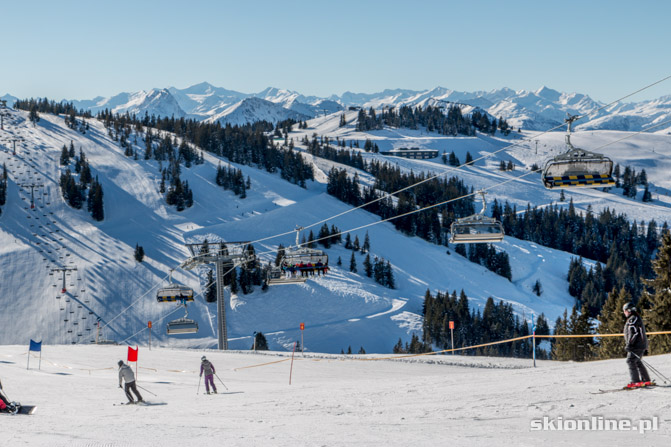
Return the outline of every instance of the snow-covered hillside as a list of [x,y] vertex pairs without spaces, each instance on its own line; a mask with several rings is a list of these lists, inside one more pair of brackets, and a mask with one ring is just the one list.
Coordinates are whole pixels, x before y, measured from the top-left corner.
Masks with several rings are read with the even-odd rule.
[[[619,387],[628,380],[624,359],[583,363],[565,362],[539,362],[535,369],[529,359],[472,358],[448,355],[372,361],[375,356],[297,355],[293,362],[287,353],[213,352],[139,348],[138,389],[150,405],[121,406],[126,399],[118,384],[116,361],[126,358],[127,346],[44,346],[40,371],[36,352],[30,360],[31,369],[26,372],[27,346],[0,346],[0,361],[3,386],[10,399],[38,406],[33,416],[0,415],[4,445],[37,447],[86,446],[244,446],[431,446],[435,445],[478,446],[555,446],[584,445],[606,447],[626,445],[667,446],[671,437],[669,388],[654,388],[604,394],[590,393]],[[206,395],[197,373],[203,353],[216,366],[218,395]],[[662,372],[671,369],[670,354],[646,359]],[[631,423],[628,430],[597,430],[610,420]],[[574,429],[577,420],[591,422],[595,418],[592,431]],[[532,430],[543,427],[544,417],[549,422],[546,430]]]
[[[194,206],[178,214],[158,192],[161,177],[156,162],[129,159],[96,120],[89,120],[90,130],[84,135],[68,128],[61,117],[44,114],[34,127],[24,112],[12,111],[5,132],[21,139],[15,157],[5,142],[0,160],[9,167],[9,194],[0,218],[0,268],[6,292],[0,296],[0,304],[9,311],[0,316],[0,344],[24,343],[29,337],[50,344],[87,342],[94,338],[96,318],[106,325],[103,338],[142,344],[148,341],[147,321],[154,321],[153,341],[163,346],[210,347],[216,345],[216,307],[199,297],[189,308],[189,316],[200,323],[199,335],[167,338],[165,323],[184,314],[172,304],[155,302],[156,289],[167,282],[168,272],[189,256],[184,243],[203,240],[252,241],[291,231],[298,224],[317,233],[319,228],[310,226],[325,219],[330,224],[363,239],[368,231],[372,255],[391,261],[397,285],[395,290],[386,289],[360,273],[349,273],[350,251],[339,245],[328,250],[331,273],[302,285],[278,286],[232,297],[226,292],[229,345],[232,349],[249,349],[253,332],[264,332],[272,349],[287,350],[300,337],[299,324],[304,322],[311,335],[304,343],[308,351],[333,353],[363,347],[368,352],[389,352],[399,338],[407,342],[413,333],[421,331],[421,312],[424,292],[464,290],[473,306],[482,306],[489,296],[510,302],[519,316],[529,320],[543,311],[551,322],[574,302],[567,292],[566,272],[572,255],[511,238],[496,246],[510,255],[513,280],[509,281],[439,246],[398,233],[391,223],[376,224],[380,218],[360,210],[341,215],[351,208],[325,193],[325,174],[334,165],[324,160],[313,160],[317,178],[305,190],[255,167],[237,166],[253,185],[243,200],[213,184],[217,166],[227,162],[205,153],[205,164],[183,169],[181,176],[194,192]],[[671,221],[668,167],[671,142],[663,135],[642,135],[607,149],[616,161],[647,169],[655,200],[648,204],[595,190],[569,192],[578,209],[612,207],[636,220]],[[537,174],[527,175],[523,167],[558,153],[563,134],[542,135],[537,155],[528,141],[457,173],[476,188],[492,187],[488,199],[509,200],[523,210],[529,202],[541,206],[558,201],[559,192],[543,189]],[[367,134],[356,132],[352,123],[357,111],[349,111],[347,127],[338,127],[340,112],[311,120],[307,129],[289,134],[296,142],[314,133],[361,141],[371,137],[382,149],[416,146],[456,152],[463,161],[468,150],[476,159],[520,140],[517,134],[504,139],[490,137],[454,138],[403,129],[387,129]],[[64,203],[57,184],[62,168],[58,164],[62,146],[72,143],[78,152],[81,147],[104,188],[105,220],[96,224],[84,210],[73,210]],[[392,158],[402,169],[457,174],[438,159],[422,161]],[[591,148],[624,137],[618,132],[577,133],[573,143]],[[290,234],[254,244],[266,263],[274,259],[277,244],[292,245],[294,236]],[[194,273],[177,270],[172,278],[200,292],[207,273],[203,270]],[[504,173],[495,169],[500,159],[513,161],[520,169]],[[146,251],[145,263],[138,264],[132,256],[137,243]],[[539,298],[530,290],[537,279],[543,283],[544,294]],[[30,209],[30,184],[35,183],[35,209]],[[70,269],[65,272],[67,293],[60,293],[63,267]],[[357,263],[361,266],[365,256],[357,254]],[[363,154],[367,158],[384,158],[375,154]]]

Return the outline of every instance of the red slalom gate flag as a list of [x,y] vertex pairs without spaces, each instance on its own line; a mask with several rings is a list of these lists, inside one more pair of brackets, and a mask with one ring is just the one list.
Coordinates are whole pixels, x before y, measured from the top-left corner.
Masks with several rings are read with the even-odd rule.
[[128,356],[127,361],[130,362],[137,362],[138,360],[138,355],[139,347],[136,347],[136,349],[134,349],[129,346],[128,349]]

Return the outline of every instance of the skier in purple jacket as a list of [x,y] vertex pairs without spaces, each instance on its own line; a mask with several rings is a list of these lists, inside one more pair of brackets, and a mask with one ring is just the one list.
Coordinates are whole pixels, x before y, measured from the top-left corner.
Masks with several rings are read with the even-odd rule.
[[201,360],[200,376],[202,377],[204,372],[205,376],[205,382],[206,394],[210,394],[210,386],[215,394],[218,392],[214,383],[213,376],[216,372],[214,367],[212,363],[203,356]]

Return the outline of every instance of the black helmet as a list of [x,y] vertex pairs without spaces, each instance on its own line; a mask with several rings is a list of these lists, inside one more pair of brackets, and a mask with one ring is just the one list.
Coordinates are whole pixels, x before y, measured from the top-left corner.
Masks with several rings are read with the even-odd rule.
[[118,361],[118,366],[120,367],[122,366],[124,362],[121,360]]
[[206,360],[206,356],[202,356],[201,359],[201,361],[205,361]]
[[636,312],[637,310],[633,303],[627,303],[623,305],[623,311]]

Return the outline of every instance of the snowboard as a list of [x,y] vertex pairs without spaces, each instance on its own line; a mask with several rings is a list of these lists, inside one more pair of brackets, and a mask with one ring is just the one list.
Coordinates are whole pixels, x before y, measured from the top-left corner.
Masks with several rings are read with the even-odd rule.
[[33,405],[22,405],[18,413],[15,414],[18,414],[31,415],[35,413],[37,407]]
[[35,413],[37,407],[32,405],[20,405],[19,403],[19,408],[18,412],[5,412],[7,411],[0,412],[0,414],[11,415],[31,415]]

